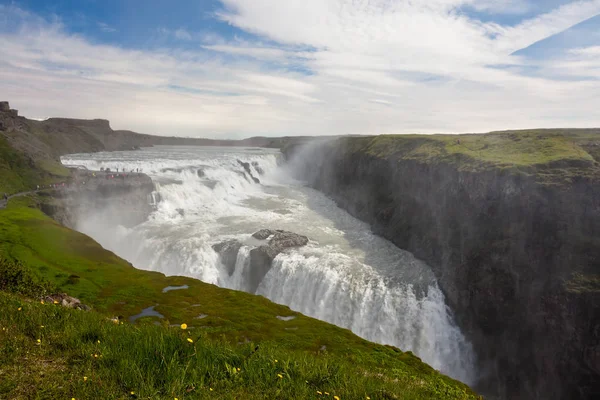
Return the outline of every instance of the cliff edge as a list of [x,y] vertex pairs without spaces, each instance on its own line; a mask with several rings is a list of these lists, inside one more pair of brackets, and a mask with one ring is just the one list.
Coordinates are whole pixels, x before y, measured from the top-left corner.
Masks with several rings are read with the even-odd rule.
[[330,196],[342,207],[371,225],[373,230],[431,265],[462,328],[472,341],[478,354],[481,374],[479,390],[509,399],[591,399],[600,394],[600,170],[596,161],[600,130],[554,130],[540,131],[502,132],[480,135],[394,136],[344,138],[302,148],[290,147],[284,150],[289,161],[305,181]]

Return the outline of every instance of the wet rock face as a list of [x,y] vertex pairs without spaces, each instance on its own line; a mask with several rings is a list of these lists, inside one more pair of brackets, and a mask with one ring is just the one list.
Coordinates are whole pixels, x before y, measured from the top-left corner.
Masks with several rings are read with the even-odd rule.
[[[249,254],[249,267],[244,269],[244,281],[246,284],[246,290],[252,293],[255,293],[260,283],[271,268],[273,261],[277,255],[288,248],[299,247],[306,245],[309,241],[307,237],[291,232],[280,230],[262,229],[252,235],[255,239],[264,240],[271,238],[267,244],[261,245],[251,250]],[[236,240],[231,240],[213,245],[212,248],[218,253],[230,276],[232,275],[235,270],[238,253],[243,244]]]
[[213,250],[218,253],[224,266],[225,266],[230,276],[232,275],[235,269],[237,258],[238,253],[240,248],[241,248],[243,244],[236,240],[232,240],[220,243],[219,243],[212,246]]
[[533,177],[516,174],[503,170],[465,171],[452,164],[436,164],[411,160],[386,159],[344,147],[344,141],[338,141],[329,146],[322,146],[302,168],[303,176],[311,185],[332,197],[339,206],[371,225],[372,230],[431,265],[462,330],[473,344],[480,361],[481,380],[477,388],[480,392],[496,394],[505,399],[588,399],[600,394],[600,372],[598,365],[600,342],[600,291],[584,290],[577,292],[568,291],[564,284],[576,273],[600,275],[600,247],[590,243],[600,243],[600,183],[596,178],[579,176],[571,182],[553,186],[537,183]]
[[260,246],[250,251],[250,268],[245,276],[251,292],[255,292],[264,277],[272,266],[272,262],[277,255],[288,248],[305,246],[308,242],[308,237],[287,231],[279,230],[262,229],[252,235],[255,239],[264,240],[271,237],[268,244]]
[[260,180],[257,178],[253,176],[252,171],[250,165],[250,163],[244,162],[238,159],[238,163],[243,167],[246,172],[254,182],[255,183],[260,183]]
[[[78,220],[94,215],[100,215],[107,221],[114,221],[115,225],[122,225],[130,228],[145,221],[154,209],[151,200],[155,188],[151,178],[143,174],[116,174],[85,171],[74,175],[75,182],[71,185],[59,186],[52,193],[52,201],[42,205],[42,211],[60,223],[70,228],[76,229]],[[158,197],[153,200],[158,201]]]

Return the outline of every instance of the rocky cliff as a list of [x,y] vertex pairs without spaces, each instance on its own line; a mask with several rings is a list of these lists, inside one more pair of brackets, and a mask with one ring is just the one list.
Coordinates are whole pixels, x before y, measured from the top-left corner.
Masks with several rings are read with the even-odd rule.
[[0,132],[14,148],[23,152],[34,159],[56,159],[60,156],[66,154],[103,151],[128,150],[159,145],[214,146],[233,146],[281,148],[286,144],[307,139],[303,138],[280,137],[282,138],[254,137],[241,140],[224,140],[197,138],[189,138],[148,135],[125,130],[113,130],[108,120],[102,119],[94,119],[90,120],[66,118],[50,118],[43,121],[31,120],[18,115],[17,111],[11,109],[8,101],[0,101]]
[[41,210],[63,225],[73,229],[77,228],[78,222],[87,217],[94,216],[101,218],[103,222],[115,226],[120,225],[130,227],[145,221],[153,210],[155,201],[152,195],[155,188],[151,178],[143,174],[122,174],[81,171],[74,171],[70,185],[63,186],[59,185],[51,193],[51,197],[41,204]]
[[311,185],[329,195],[343,208],[371,225],[374,231],[429,263],[434,269],[450,306],[455,312],[462,328],[472,341],[478,354],[481,374],[479,390],[508,399],[588,399],[600,395],[600,185],[600,173],[589,149],[595,148],[597,132],[580,131],[573,136],[562,132],[531,132],[498,134],[489,136],[345,138],[302,149],[290,147],[286,154],[294,170]]

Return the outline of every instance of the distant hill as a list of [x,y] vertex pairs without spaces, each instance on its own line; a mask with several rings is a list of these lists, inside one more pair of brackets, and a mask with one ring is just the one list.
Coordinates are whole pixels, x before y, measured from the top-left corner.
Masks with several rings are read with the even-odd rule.
[[198,138],[188,138],[148,135],[126,130],[113,130],[108,120],[102,119],[85,120],[81,119],[57,118],[50,118],[43,121],[31,120],[18,115],[17,110],[10,109],[9,103],[3,100],[0,104],[0,135],[4,136],[10,145],[34,160],[47,159],[55,159],[64,154],[87,152],[127,150],[158,145],[224,146],[282,148],[290,142],[301,142],[307,140],[307,137],[282,137],[278,138],[256,137],[240,140],[221,140]]

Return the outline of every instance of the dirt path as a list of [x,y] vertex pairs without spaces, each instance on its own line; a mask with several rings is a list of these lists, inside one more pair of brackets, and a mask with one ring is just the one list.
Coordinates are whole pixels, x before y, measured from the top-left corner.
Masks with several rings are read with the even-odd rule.
[[[49,190],[47,189],[38,189],[40,190],[35,190],[22,192],[16,193],[7,197],[9,201],[12,198],[18,197],[30,194],[35,193],[46,190]],[[5,208],[7,204],[7,200],[5,200],[3,194],[0,200],[0,209],[1,209]]]

